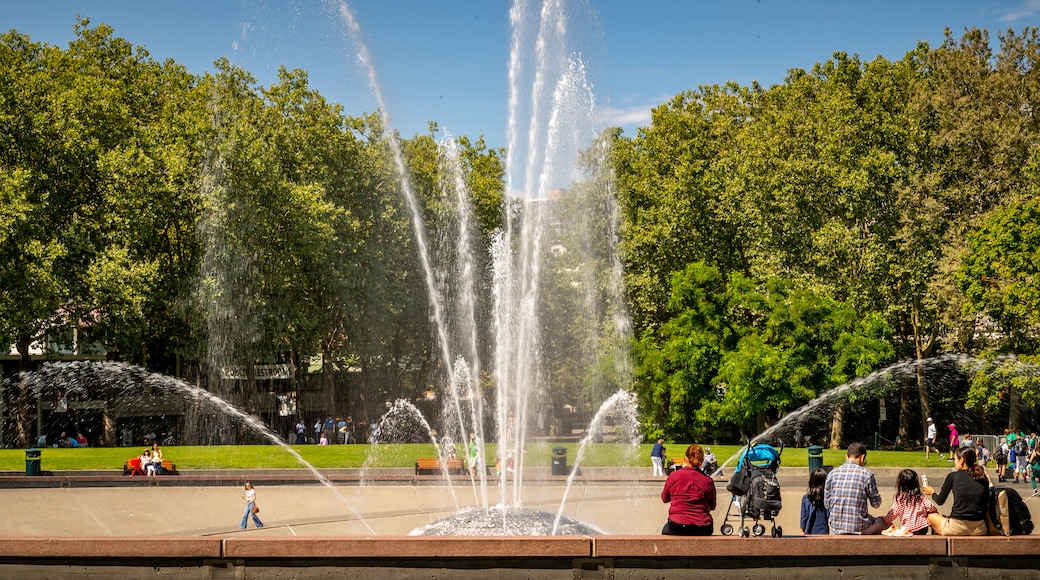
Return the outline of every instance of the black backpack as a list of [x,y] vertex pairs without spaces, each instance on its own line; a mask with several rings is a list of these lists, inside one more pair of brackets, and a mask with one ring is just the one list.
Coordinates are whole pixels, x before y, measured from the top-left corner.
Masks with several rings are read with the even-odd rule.
[[782,506],[781,488],[775,474],[772,470],[760,469],[755,471],[751,479],[747,494],[748,498],[746,514],[756,519],[760,518],[769,520],[781,510]]
[[1029,453],[1029,445],[1027,440],[1023,437],[1020,437],[1015,440],[1014,447],[1016,458],[1021,457],[1026,457]]
[[1007,487],[999,487],[989,489],[989,503],[987,511],[987,520],[991,534],[1008,536],[1013,535],[1030,535],[1034,528],[1028,508],[1019,494],[1015,489]]
[[1006,462],[1008,458],[1008,454],[1005,450],[1005,446],[1001,444],[998,444],[993,453],[994,459],[999,463]]

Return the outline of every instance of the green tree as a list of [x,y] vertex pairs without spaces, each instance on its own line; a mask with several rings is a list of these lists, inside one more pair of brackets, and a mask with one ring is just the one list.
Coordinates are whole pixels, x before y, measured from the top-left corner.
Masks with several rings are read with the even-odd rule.
[[[173,216],[154,214],[166,195],[177,196],[182,185],[193,181],[193,171],[180,156],[189,137],[172,132],[167,120],[184,107],[193,78],[176,65],[154,63],[142,47],[134,48],[103,25],[91,28],[85,19],[76,24],[76,37],[65,50],[32,42],[14,32],[4,35],[1,52],[4,97],[3,113],[7,139],[2,150],[2,177],[8,221],[0,252],[5,258],[0,269],[0,287],[11,298],[0,303],[0,337],[12,337],[26,368],[32,342],[69,343],[68,333],[80,332],[80,345],[93,336],[134,360],[145,360],[144,337],[149,335],[149,305],[155,305],[156,280],[161,281],[159,249],[149,243],[148,233]],[[19,439],[27,439],[24,392],[20,398]]]

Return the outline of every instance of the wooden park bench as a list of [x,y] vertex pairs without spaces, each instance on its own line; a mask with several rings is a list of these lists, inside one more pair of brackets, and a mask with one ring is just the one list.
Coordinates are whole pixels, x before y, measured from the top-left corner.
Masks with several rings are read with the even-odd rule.
[[461,458],[448,458],[444,459],[438,458],[417,458],[415,464],[415,475],[438,475],[443,473],[445,466],[449,474],[464,474],[465,472]]
[[[140,464],[140,458],[135,457],[127,460],[124,464],[123,475],[133,476],[136,475],[146,475]],[[178,475],[179,473],[171,460],[165,458],[161,460],[162,469],[161,474],[164,475]]]

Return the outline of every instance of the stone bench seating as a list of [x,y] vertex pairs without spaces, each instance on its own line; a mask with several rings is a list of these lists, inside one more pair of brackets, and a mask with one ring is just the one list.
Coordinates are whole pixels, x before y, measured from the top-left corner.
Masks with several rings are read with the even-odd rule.
[[635,558],[656,557],[743,558],[770,557],[799,558],[856,557],[875,558],[984,556],[1005,558],[1027,556],[1040,559],[1040,535],[1021,536],[943,537],[930,535],[909,537],[861,536],[786,536],[782,538],[742,538],[735,536],[715,536],[695,538],[672,536],[596,536],[449,537],[393,536],[257,537],[206,537],[184,536],[140,537],[0,537],[0,558],[94,557],[115,558],[301,558],[421,558],[440,557],[463,558],[514,557],[533,558]]
[[865,577],[933,578],[937,577],[1040,578],[1040,536],[995,537],[950,537],[926,536],[905,538],[845,536],[786,537],[782,538],[623,536],[499,537],[326,536],[294,538],[239,534],[221,537],[0,537],[0,577],[42,577],[67,572],[71,562],[79,574],[110,577],[138,570],[140,575],[164,573],[213,578],[291,576],[295,578],[326,578],[332,569],[350,570],[367,578],[436,577],[478,578],[493,577],[576,578],[646,577],[691,578],[750,578]]
[[415,463],[415,475],[441,475],[446,467],[449,474],[464,474],[465,472],[461,458],[418,458]]

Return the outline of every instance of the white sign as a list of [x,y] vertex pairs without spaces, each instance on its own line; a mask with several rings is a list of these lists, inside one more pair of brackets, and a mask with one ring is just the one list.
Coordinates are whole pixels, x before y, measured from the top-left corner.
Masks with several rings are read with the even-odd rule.
[[[277,365],[253,365],[254,376],[257,380],[276,379],[292,379],[296,369],[290,364],[281,364]],[[241,380],[247,378],[245,368],[238,366],[221,367],[221,378],[226,379]]]

